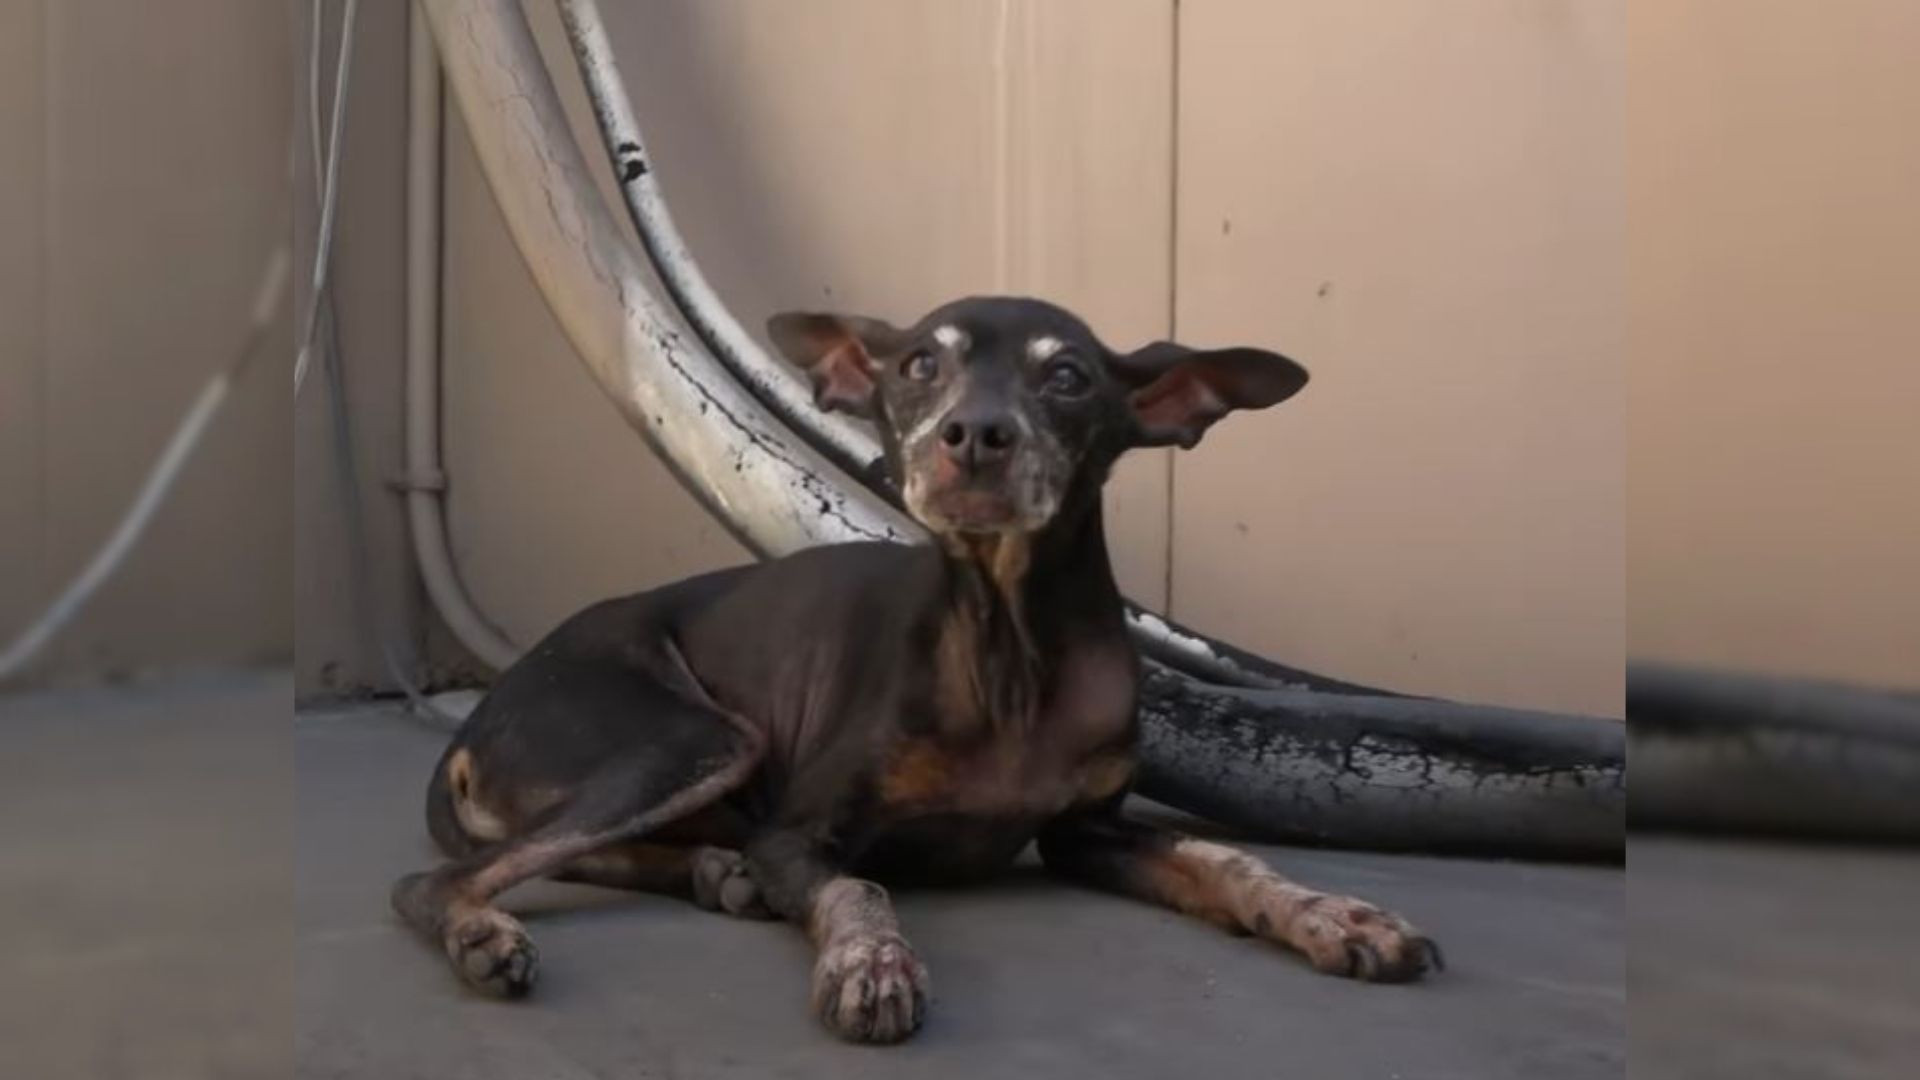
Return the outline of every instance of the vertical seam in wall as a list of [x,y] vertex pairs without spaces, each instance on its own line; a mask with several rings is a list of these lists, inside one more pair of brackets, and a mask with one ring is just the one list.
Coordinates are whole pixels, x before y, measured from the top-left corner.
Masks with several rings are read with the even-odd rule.
[[[436,50],[436,123],[434,154],[436,160],[433,211],[436,216],[432,301],[434,326],[432,363],[434,376],[430,390],[434,400],[434,459],[444,476],[448,467],[445,449],[448,413],[444,388],[447,368],[448,316],[447,303],[447,254],[449,242],[447,208],[450,171],[447,150],[452,133],[450,93],[445,69]],[[435,675],[434,628],[438,622],[414,553],[411,532],[403,532],[402,547],[409,565],[414,567],[420,606],[417,611],[420,677],[426,679]],[[442,494],[439,507],[441,542],[448,550],[448,560],[453,559],[450,526],[450,501]],[[442,631],[440,638],[451,641],[451,633]],[[410,531],[412,520],[404,518]]]
[[39,106],[41,169],[36,245],[35,349],[37,362],[34,367],[34,437],[35,472],[33,513],[38,524],[32,556],[39,588],[29,591],[29,604],[39,604],[52,593],[54,524],[53,519],[50,441],[52,392],[52,259],[51,224],[54,218],[53,97],[55,52],[54,14],[52,0],[41,0],[40,8],[41,56]]
[[996,6],[991,61],[993,67],[994,181],[994,285],[997,292],[1007,292],[1010,271],[1010,254],[1009,217],[1011,154],[1009,65],[1008,60],[1012,0],[1000,0]]
[[[1167,241],[1168,277],[1166,323],[1168,340],[1176,340],[1177,330],[1179,270],[1179,185],[1180,163],[1181,37],[1181,0],[1171,0],[1168,171],[1169,194]],[[1176,461],[1173,450],[1162,450],[1165,488],[1165,543],[1163,569],[1163,609],[1168,618],[1174,615],[1176,515],[1175,509]]]
[[[407,642],[413,665],[408,677],[430,684],[435,666],[431,651],[431,602],[413,540],[411,497],[404,495],[399,505],[399,565],[407,599],[401,635]],[[432,393],[438,399],[438,376],[442,366],[445,223],[445,86],[435,50],[435,80],[440,86],[433,103],[435,176],[431,213],[435,219],[433,261],[434,284],[429,315],[433,324],[433,367],[436,377]],[[400,469],[404,474],[412,468],[409,425],[413,422],[408,396],[412,377],[408,360],[402,364],[399,453]],[[414,33],[425,28],[425,20],[410,17],[406,21],[407,93],[410,97],[416,57]],[[410,284],[403,284],[402,326],[407,336],[407,348],[412,348],[413,293]],[[416,136],[410,107],[405,135],[406,153],[410,156]],[[406,222],[408,240],[405,258],[411,263],[413,222]],[[444,476],[445,463],[436,444],[434,454]],[[406,197],[406,214],[413,214],[410,192]],[[444,413],[436,400],[434,410],[444,424]]]
[[1030,292],[1041,288],[1047,241],[1043,231],[1046,178],[1040,163],[1038,123],[1034,104],[1038,94],[1040,24],[1038,16],[1040,5],[1034,0],[1026,0],[1021,9],[1021,55],[1019,92],[1016,106],[1021,128],[1021,158],[1024,171],[1023,212],[1021,219],[1021,233],[1023,238],[1021,292]]
[[[446,366],[447,317],[446,306],[447,197],[448,169],[446,149],[450,132],[448,93],[445,70],[436,53],[435,135],[433,153],[436,160],[433,211],[436,218],[432,300],[434,329],[432,362],[434,377],[430,391],[434,399],[434,459],[443,475],[446,471],[445,436],[447,413],[443,388]],[[434,613],[412,541],[410,517],[403,517],[401,548],[407,566],[412,567],[417,605],[415,616],[417,678],[430,679],[434,676],[433,637]],[[447,523],[449,510],[445,496],[440,497],[441,543],[452,554]],[[402,451],[404,459],[407,437],[403,426]],[[403,425],[408,419],[403,406]]]

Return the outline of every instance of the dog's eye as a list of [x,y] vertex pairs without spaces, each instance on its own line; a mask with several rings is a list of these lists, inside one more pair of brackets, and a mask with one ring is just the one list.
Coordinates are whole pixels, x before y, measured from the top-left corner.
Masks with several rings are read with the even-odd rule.
[[918,350],[908,356],[901,362],[900,371],[903,377],[916,381],[927,381],[933,378],[938,369],[938,362],[932,354],[924,350]]
[[1079,396],[1091,388],[1091,382],[1085,371],[1079,365],[1069,362],[1056,360],[1046,369],[1044,385],[1048,392],[1065,396]]

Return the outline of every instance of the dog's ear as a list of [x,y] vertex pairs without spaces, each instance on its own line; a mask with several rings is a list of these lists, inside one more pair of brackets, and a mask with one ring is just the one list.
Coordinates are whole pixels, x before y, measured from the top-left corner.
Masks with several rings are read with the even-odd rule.
[[828,411],[840,410],[871,419],[875,413],[875,357],[896,350],[901,331],[877,319],[826,313],[787,312],[774,315],[767,321],[768,336],[787,360],[806,372],[811,380],[816,404]]
[[1277,353],[1246,347],[1199,351],[1169,342],[1156,342],[1130,353],[1113,355],[1110,367],[1130,389],[1129,402],[1136,429],[1136,445],[1194,447],[1210,425],[1233,410],[1269,408],[1297,393],[1309,380],[1305,368]]

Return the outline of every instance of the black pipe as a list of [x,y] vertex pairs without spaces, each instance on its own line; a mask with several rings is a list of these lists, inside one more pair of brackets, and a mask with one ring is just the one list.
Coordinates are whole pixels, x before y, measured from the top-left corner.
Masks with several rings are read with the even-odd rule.
[[1636,782],[1628,820],[1633,829],[1731,833],[1815,839],[1920,843],[1920,696],[1822,681],[1756,676],[1635,662],[1627,668],[1627,727]]
[[1138,789],[1145,796],[1269,840],[1390,850],[1616,860],[1622,856],[1626,802],[1626,745],[1623,724],[1586,718],[1422,699],[1302,690],[1262,690],[1204,685],[1154,663],[1146,664],[1142,689],[1142,769]]
[[[1582,854],[1620,850],[1624,773],[1618,724],[1608,720],[1554,717],[1410,698],[1283,665],[1176,626],[1173,640],[1135,633],[1150,663],[1143,698],[1144,790],[1172,805],[1257,831],[1264,836],[1366,846]],[[793,408],[741,369],[744,362],[672,271],[632,200],[627,207],[674,305],[709,353],[778,419],[866,490],[898,507],[900,501],[876,459],[857,460],[820,430],[820,416]],[[1373,774],[1364,763],[1382,746],[1391,759],[1420,762],[1426,778],[1411,791],[1384,764]],[[621,149],[605,102],[596,110],[604,146],[619,176]],[[610,63],[590,72],[582,54],[582,75],[610,77]],[[614,93],[618,87],[588,78],[592,93]],[[834,480],[820,476],[816,489],[834,489]],[[589,44],[576,36],[576,54]]]

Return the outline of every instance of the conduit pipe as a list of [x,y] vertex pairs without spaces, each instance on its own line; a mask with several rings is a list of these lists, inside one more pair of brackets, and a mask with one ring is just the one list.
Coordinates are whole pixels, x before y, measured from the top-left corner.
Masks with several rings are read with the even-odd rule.
[[[814,544],[860,539],[917,540],[921,531],[892,508],[860,491],[816,449],[798,439],[723,367],[673,313],[652,298],[638,252],[625,242],[595,188],[515,0],[422,0],[440,47],[448,81],[511,234],[563,329],[604,390],[694,495],[747,546],[766,558]],[[1624,762],[1618,724],[1409,699],[1296,690],[1288,694],[1208,684],[1149,660],[1143,700],[1143,792],[1272,836],[1391,847],[1496,850],[1580,856],[1618,856],[1624,799]],[[1250,752],[1289,746],[1339,764],[1309,773],[1235,770]],[[1481,797],[1492,782],[1508,794],[1498,801]],[[1387,800],[1375,815],[1354,803]],[[1252,785],[1246,790],[1217,790],[1222,783]],[[1393,769],[1364,765],[1392,759]]]
[[415,557],[428,597],[455,638],[482,662],[497,670],[507,668],[522,652],[473,605],[453,563],[445,524],[445,478],[440,453],[439,320],[441,237],[441,75],[436,51],[422,9],[410,4],[409,27],[408,134],[406,197],[407,222],[405,404],[405,475],[398,481],[404,490]]
[[[804,381],[789,366],[771,357],[740,325],[709,284],[674,223],[663,196],[595,0],[558,0],[559,9],[615,176],[632,220],[657,274],[684,318],[717,360],[791,430],[823,452],[839,469],[896,508],[900,502],[886,474],[879,442],[868,428],[817,408]],[[1195,676],[1226,685],[1401,696],[1285,666],[1209,639],[1129,602],[1128,617],[1133,637],[1144,654]]]
[[822,543],[862,540],[915,541],[921,530],[894,509],[845,494],[851,486],[823,456],[795,437],[751,395],[734,383],[673,311],[653,297],[639,251],[626,242],[594,185],[518,4],[512,0],[421,0],[440,50],[444,75],[472,135],[474,148],[510,233],[563,331],[602,388],[692,494],[746,546],[762,557],[776,557]]

